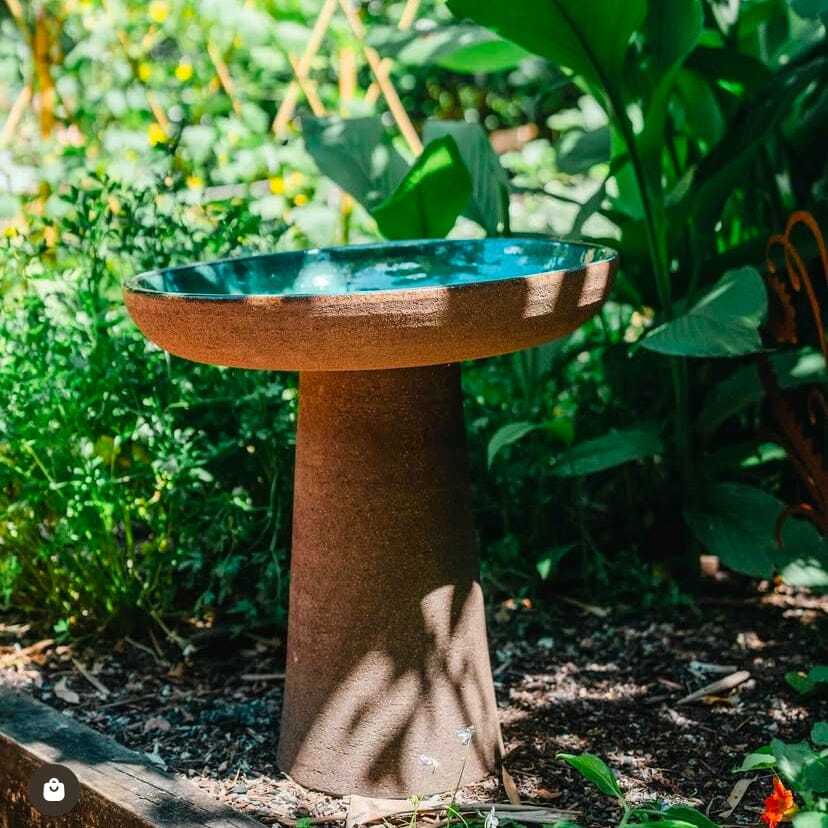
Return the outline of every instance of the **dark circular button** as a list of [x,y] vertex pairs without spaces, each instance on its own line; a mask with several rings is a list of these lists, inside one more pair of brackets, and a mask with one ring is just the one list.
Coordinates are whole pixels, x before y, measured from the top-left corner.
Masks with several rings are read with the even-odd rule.
[[80,784],[74,773],[65,766],[57,764],[48,764],[37,769],[32,776],[29,783],[29,794],[31,802],[38,811],[45,816],[61,816],[67,814],[77,804],[80,793]]

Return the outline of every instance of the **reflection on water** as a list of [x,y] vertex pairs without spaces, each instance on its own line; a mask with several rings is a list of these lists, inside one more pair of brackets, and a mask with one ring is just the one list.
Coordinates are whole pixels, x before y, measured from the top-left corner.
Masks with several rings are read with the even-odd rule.
[[607,249],[543,239],[484,239],[464,241],[409,242],[309,250],[256,256],[168,269],[140,276],[126,284],[129,289],[157,292],[219,296],[250,295],[274,295],[297,296],[343,294],[418,287],[450,286],[525,276],[546,272],[580,268],[587,263],[613,258],[615,254]]

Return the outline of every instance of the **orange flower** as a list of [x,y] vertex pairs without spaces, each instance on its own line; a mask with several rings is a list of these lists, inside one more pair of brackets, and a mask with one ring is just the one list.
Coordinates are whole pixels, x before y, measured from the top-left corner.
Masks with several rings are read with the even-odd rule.
[[773,783],[773,793],[765,799],[765,809],[760,818],[767,824],[768,828],[775,828],[782,821],[789,821],[797,811],[797,807],[794,803],[792,791],[786,789],[783,784],[778,778],[774,776]]

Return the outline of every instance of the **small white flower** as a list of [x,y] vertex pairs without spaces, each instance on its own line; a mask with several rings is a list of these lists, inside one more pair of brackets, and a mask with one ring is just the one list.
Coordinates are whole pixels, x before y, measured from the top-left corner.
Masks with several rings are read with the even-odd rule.
[[418,756],[418,760],[421,765],[426,768],[431,768],[434,773],[439,766],[439,762],[435,759],[426,755],[422,754]]
[[491,810],[486,816],[484,822],[484,828],[498,828],[499,820],[496,815],[495,810],[495,806],[492,806]]
[[461,744],[467,746],[469,745],[476,730],[475,725],[470,725],[461,729],[456,732],[456,737]]

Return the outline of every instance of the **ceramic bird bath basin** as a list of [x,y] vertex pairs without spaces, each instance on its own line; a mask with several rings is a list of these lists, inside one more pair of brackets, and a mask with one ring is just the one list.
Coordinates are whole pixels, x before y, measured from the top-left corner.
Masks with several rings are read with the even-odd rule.
[[[616,253],[605,248],[533,238],[462,241],[417,241],[270,254],[160,270],[130,279],[124,289],[127,308],[144,335],[171,353],[198,362],[245,368],[300,371],[286,680],[278,759],[281,768],[304,786],[331,793],[399,798],[452,789],[462,771],[464,785],[492,772],[501,744],[488,650],[467,467],[459,362],[528,348],[567,334],[595,314],[606,298],[616,270]],[[469,745],[463,745],[455,733],[471,724],[476,731]],[[438,767],[423,767],[421,755],[436,758]]]

